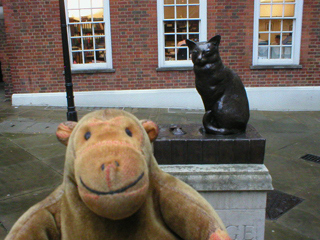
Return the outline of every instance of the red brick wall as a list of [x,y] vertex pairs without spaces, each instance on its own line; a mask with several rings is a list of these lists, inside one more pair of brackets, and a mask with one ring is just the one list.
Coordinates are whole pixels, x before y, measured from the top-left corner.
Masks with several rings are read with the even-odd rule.
[[[74,90],[78,91],[131,89],[170,88],[187,88],[194,87],[194,75],[192,71],[180,71],[156,72],[158,61],[157,34],[157,13],[156,0],[150,1],[122,0],[120,1],[110,1],[113,62],[115,73],[79,74],[73,75]],[[319,25],[318,14],[320,8],[316,1],[304,0],[304,7],[301,58],[302,69],[260,70],[249,70],[252,63],[253,7],[252,0],[213,0],[208,2],[208,39],[218,33],[222,35],[220,51],[224,62],[238,73],[246,86],[301,86],[320,85],[319,60],[320,56],[319,41]],[[11,65],[12,89],[13,93],[42,92],[49,92],[64,91],[63,65],[59,16],[59,7],[58,0],[45,0],[41,1],[25,0],[12,0],[4,2],[6,27],[7,43],[6,51]],[[6,73],[5,79],[11,80]]]

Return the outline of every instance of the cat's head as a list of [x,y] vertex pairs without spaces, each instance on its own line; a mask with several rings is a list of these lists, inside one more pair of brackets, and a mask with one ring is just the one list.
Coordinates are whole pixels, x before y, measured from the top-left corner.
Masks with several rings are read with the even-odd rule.
[[191,40],[187,39],[186,43],[189,48],[190,52],[192,55],[192,60],[195,65],[199,65],[202,66],[208,63],[213,63],[218,60],[219,60],[219,53],[218,49],[220,42],[221,37],[220,35],[216,35],[208,41],[206,42],[201,42],[197,43]]

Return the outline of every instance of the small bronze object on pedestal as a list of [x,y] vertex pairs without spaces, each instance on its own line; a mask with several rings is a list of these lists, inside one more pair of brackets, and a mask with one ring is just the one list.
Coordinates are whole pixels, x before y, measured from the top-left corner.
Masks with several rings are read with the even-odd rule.
[[205,109],[205,113],[203,117],[203,124],[205,133],[223,135],[240,133],[245,132],[250,113],[249,112],[249,106],[246,92],[241,80],[237,74],[223,64],[218,49],[221,37],[220,35],[216,35],[207,42],[196,43],[188,39],[186,41],[192,55],[192,60],[194,64],[194,70],[196,78],[195,81],[196,88],[203,101]]

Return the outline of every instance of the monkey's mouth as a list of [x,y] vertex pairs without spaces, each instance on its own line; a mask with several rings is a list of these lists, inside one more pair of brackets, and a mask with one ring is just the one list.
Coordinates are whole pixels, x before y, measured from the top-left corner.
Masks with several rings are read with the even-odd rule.
[[109,195],[121,193],[134,186],[143,178],[144,174],[144,171],[136,180],[126,186],[119,189],[107,192],[98,191],[91,188],[86,185],[83,181],[81,177],[80,176],[80,181],[83,186],[89,191],[97,195]]

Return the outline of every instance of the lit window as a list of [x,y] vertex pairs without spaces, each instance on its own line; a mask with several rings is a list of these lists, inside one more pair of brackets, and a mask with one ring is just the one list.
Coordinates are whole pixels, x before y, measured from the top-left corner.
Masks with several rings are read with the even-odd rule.
[[189,50],[186,45],[185,40],[190,39],[197,42],[200,41],[206,41],[206,1],[200,0],[158,0],[158,23],[159,67],[193,66],[190,57]]
[[253,65],[298,65],[300,56],[301,29],[303,1],[301,0],[255,0],[255,20],[254,37],[253,60]]
[[68,29],[69,45],[71,66],[73,70],[82,69],[99,69],[112,68],[111,40],[110,27],[109,0],[66,0],[66,9]]

